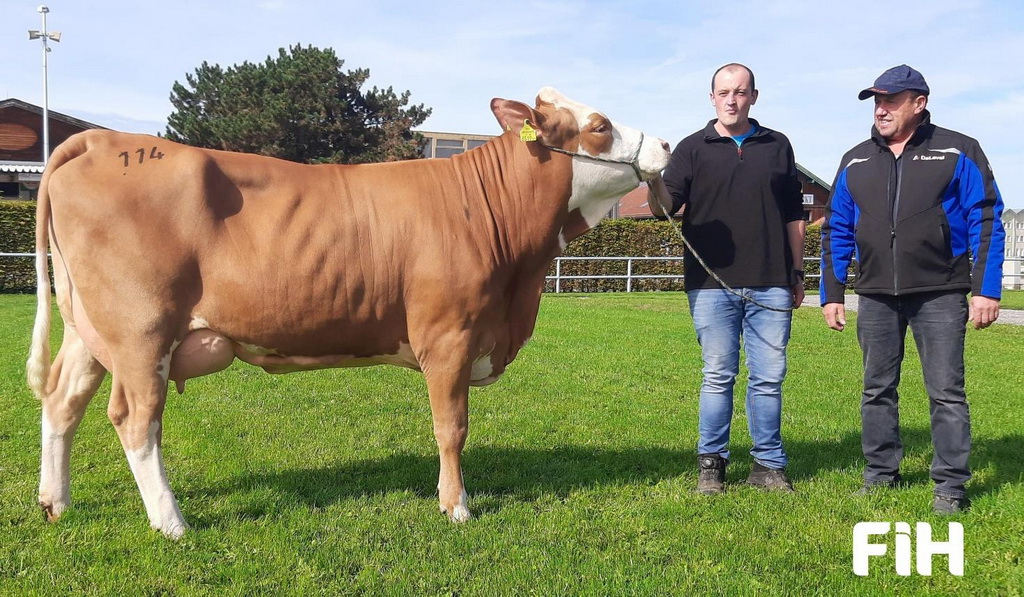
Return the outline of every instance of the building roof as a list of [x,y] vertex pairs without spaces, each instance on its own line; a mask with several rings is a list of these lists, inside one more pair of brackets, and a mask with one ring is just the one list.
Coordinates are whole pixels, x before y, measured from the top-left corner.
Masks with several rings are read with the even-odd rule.
[[44,165],[40,162],[5,161],[0,161],[0,172],[17,173],[43,173],[44,169]]
[[[48,114],[49,118],[61,121],[73,126],[84,129],[103,129],[107,128],[99,125],[63,114],[52,110],[48,110]],[[0,109],[11,107],[20,109],[38,114],[42,117],[42,108],[33,104],[14,98],[0,100]]]
[[831,186],[827,183],[818,177],[802,166],[798,163],[796,163],[797,170],[806,176],[814,183],[820,186],[826,190],[826,191],[831,192]]

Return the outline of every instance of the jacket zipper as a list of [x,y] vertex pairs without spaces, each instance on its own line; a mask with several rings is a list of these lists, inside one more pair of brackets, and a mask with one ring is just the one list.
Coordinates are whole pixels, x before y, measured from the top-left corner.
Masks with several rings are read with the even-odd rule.
[[732,141],[731,142],[736,145],[737,150],[737,154],[739,161],[743,161],[743,150],[742,145],[753,139],[756,135],[750,135],[738,144],[730,137],[720,137],[724,140]]
[[897,263],[896,228],[901,191],[902,179],[902,163],[906,152],[904,151],[900,158],[895,158],[896,187],[891,216],[891,248],[893,272],[894,295],[899,296],[899,289]]
[[[940,223],[939,227],[943,242],[944,248],[948,248],[950,252],[950,255],[952,255],[951,234],[948,223]],[[954,267],[952,256],[947,261],[947,283],[952,279]]]

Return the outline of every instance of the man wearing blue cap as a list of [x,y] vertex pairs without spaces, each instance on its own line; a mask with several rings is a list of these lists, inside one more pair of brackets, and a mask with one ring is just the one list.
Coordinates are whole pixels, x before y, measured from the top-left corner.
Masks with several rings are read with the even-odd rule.
[[862,494],[900,483],[899,465],[903,455],[898,413],[898,386],[907,326],[913,331],[929,398],[934,455],[930,474],[935,483],[933,509],[939,513],[956,513],[967,506],[964,484],[971,478],[968,463],[971,439],[969,410],[964,389],[964,344],[966,323],[972,320],[976,329],[986,328],[999,317],[1004,234],[1001,222],[1002,202],[989,164],[977,141],[960,133],[932,125],[927,107],[930,90],[921,73],[905,64],[886,70],[872,86],[860,92],[859,99],[875,98],[874,123],[870,139],[854,147],[843,157],[826,210],[823,227],[820,293],[826,324],[841,332],[845,325],[844,290],[851,258],[856,250],[858,273],[854,289],[859,295],[857,334],[863,352],[862,447],[866,462]]

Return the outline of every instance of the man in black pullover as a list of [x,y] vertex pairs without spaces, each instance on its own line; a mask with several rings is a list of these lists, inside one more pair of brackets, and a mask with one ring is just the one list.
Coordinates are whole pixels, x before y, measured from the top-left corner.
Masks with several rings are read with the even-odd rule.
[[[903,453],[898,420],[898,385],[907,326],[913,330],[929,398],[934,452],[930,474],[935,483],[933,510],[949,514],[967,507],[964,484],[969,479],[970,419],[964,385],[964,343],[967,320],[980,330],[998,318],[1003,256],[1002,202],[988,162],[977,141],[959,133],[932,125],[927,107],[929,88],[920,72],[904,64],[885,71],[859,98],[874,98],[874,124],[871,137],[845,154],[832,189],[822,230],[821,299],[826,324],[840,332],[845,326],[844,288],[853,251],[857,251],[858,273],[855,287],[859,297],[857,334],[863,353],[864,385],[861,403],[863,452],[867,462],[861,494],[900,483],[899,468]],[[969,305],[965,294],[972,293]]]
[[728,64],[717,70],[712,79],[711,99],[718,118],[677,144],[663,178],[672,202],[670,214],[684,210],[683,232],[700,255],[727,285],[762,304],[781,309],[777,312],[730,294],[703,270],[689,251],[685,257],[685,288],[704,362],[699,408],[698,491],[705,494],[723,493],[733,404],[733,387],[739,368],[740,341],[743,337],[749,372],[746,405],[754,462],[747,483],[764,489],[793,491],[784,469],[788,461],[781,437],[782,386],[786,370],[786,349],[790,335],[791,315],[786,309],[799,306],[804,294],[802,265],[804,230],[801,188],[789,139],[747,117],[758,96],[751,70],[740,64]]

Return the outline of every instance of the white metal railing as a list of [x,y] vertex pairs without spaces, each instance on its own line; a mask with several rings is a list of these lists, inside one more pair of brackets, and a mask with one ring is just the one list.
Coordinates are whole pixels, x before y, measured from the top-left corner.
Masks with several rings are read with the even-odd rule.
[[[631,292],[633,280],[642,279],[681,279],[684,274],[646,274],[642,275],[633,273],[633,261],[681,261],[683,257],[675,257],[556,257],[555,262],[555,275],[547,276],[545,280],[554,281],[556,294],[561,292],[561,281],[566,280],[605,279],[620,279],[626,281],[626,292]],[[562,275],[562,261],[626,261],[626,273],[622,275],[611,274],[607,275]]]
[[[617,279],[626,281],[626,292],[632,292],[633,280],[660,279],[683,279],[683,273],[675,274],[635,274],[633,268],[633,262],[658,261],[676,262],[684,259],[680,255],[670,257],[556,257],[555,262],[555,275],[546,276],[546,281],[554,281],[556,294],[562,292],[561,281],[566,280],[607,279]],[[626,272],[622,274],[582,275],[562,275],[562,261],[626,261]],[[1019,288],[1024,286],[1024,258],[1011,257],[1005,258],[1005,262],[1019,262],[1022,266],[1017,270],[1023,273],[1011,274],[1003,273],[1003,286],[1010,284]],[[35,257],[35,253],[0,253],[0,259],[13,258],[30,258]],[[817,266],[820,261],[818,257],[804,257],[805,270],[809,270],[807,263]],[[809,271],[806,275],[807,280],[820,278],[820,274]],[[1011,283],[1007,282],[1008,279],[1017,281]]]
[[[562,281],[577,280],[609,279],[626,280],[626,292],[632,292],[634,280],[657,279],[682,279],[684,274],[634,274],[633,263],[647,261],[666,261],[671,262],[683,260],[681,256],[672,257],[556,257],[555,262],[555,270],[554,275],[546,276],[546,281],[554,281],[556,294],[562,292]],[[622,274],[580,275],[568,275],[562,274],[562,261],[626,261],[626,272]],[[821,274],[816,271],[820,262],[820,257],[803,257],[807,279],[819,279]],[[1003,286],[1024,286],[1024,273],[1011,274],[1003,273]],[[1020,262],[1024,271],[1024,258],[1005,258],[1006,262]],[[814,268],[807,268],[808,264],[812,264]]]
[[[566,280],[616,279],[626,281],[626,292],[632,292],[633,280],[660,279],[680,279],[684,277],[683,273],[675,274],[635,274],[633,267],[634,262],[655,261],[661,261],[674,262],[683,260],[683,256],[673,256],[669,257],[556,257],[555,262],[555,275],[546,276],[546,281],[554,281],[556,294],[562,292],[561,281]],[[562,261],[626,261],[626,272],[622,274],[584,275],[562,275]],[[805,264],[809,262],[817,263],[820,258],[812,257],[804,257]],[[821,277],[816,273],[808,273],[806,277],[810,279]]]

